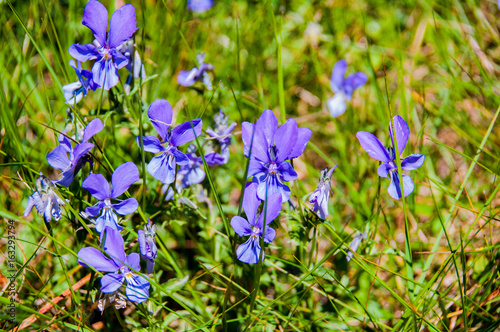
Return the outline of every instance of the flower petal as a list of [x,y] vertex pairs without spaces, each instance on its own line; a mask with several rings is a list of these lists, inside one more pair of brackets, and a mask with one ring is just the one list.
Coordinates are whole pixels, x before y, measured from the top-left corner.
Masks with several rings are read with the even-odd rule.
[[[266,225],[270,224],[279,214],[281,210],[282,202],[282,197],[281,193],[275,193],[271,195],[270,196],[268,192],[268,198],[265,218],[266,220]],[[255,225],[256,226],[263,229],[264,213],[265,212],[261,212],[259,219]]]
[[175,164],[183,166],[183,165],[187,165],[189,162],[189,157],[184,153],[176,149],[172,149],[170,152],[175,156],[175,160],[174,158]]
[[100,201],[97,205],[93,206],[86,207],[85,209],[85,213],[86,213],[92,217],[94,217],[98,216],[103,206],[105,205],[103,201]]
[[132,197],[115,204],[111,204],[116,213],[120,214],[121,215],[127,215],[132,213],[136,211],[138,207],[138,203],[136,199]]
[[414,170],[417,169],[422,166],[423,163],[425,159],[425,155],[421,154],[413,154],[408,156],[401,161],[401,166],[403,170],[408,171]]
[[203,124],[201,119],[194,119],[194,120],[186,122],[177,126],[173,129],[171,138],[170,143],[175,146],[179,146],[192,141],[201,134]]
[[100,55],[97,50],[95,46],[92,44],[88,44],[82,45],[78,44],[74,44],[70,46],[68,50],[70,55],[79,61],[84,62],[98,58]]
[[244,154],[248,159],[250,153],[252,157],[265,162],[269,162],[270,160],[268,153],[269,148],[270,144],[267,140],[263,130],[259,126],[252,124],[248,122],[242,122],[242,139],[244,143]]
[[214,4],[213,0],[188,0],[187,9],[188,9],[194,12],[203,12],[211,8]]
[[109,257],[114,261],[117,266],[123,266],[125,261],[126,257],[124,250],[124,241],[122,236],[118,230],[113,229],[109,227],[105,227],[104,232],[105,239],[104,240],[104,250]]
[[274,142],[274,137],[275,133],[278,128],[278,122],[272,110],[268,109],[264,110],[262,114],[256,123],[256,128],[262,129],[264,135],[267,142],[267,146],[271,146]]
[[335,118],[341,115],[345,112],[347,108],[346,99],[346,95],[342,92],[337,92],[332,98],[328,99],[327,104],[328,108],[330,112],[331,116]]
[[95,118],[88,123],[84,131],[83,138],[82,142],[87,142],[95,135],[101,131],[104,127],[103,123],[102,122],[99,118]]
[[311,129],[302,127],[303,128],[298,128],[297,137],[297,139],[293,149],[291,153],[289,154],[288,159],[293,159],[299,157],[303,153],[312,134],[312,133]]
[[378,139],[372,134],[368,132],[359,131],[356,135],[361,145],[366,152],[373,158],[380,161],[385,162],[389,162],[392,160],[387,150]]
[[282,202],[285,202],[289,200],[291,193],[290,188],[277,179],[276,176],[271,176],[265,181],[261,181],[257,189],[257,194],[260,199],[265,200],[266,196],[266,184],[268,188],[267,196],[269,197],[273,194],[277,193],[281,193],[282,197]]
[[[258,238],[252,236],[244,243],[239,246],[236,253],[239,260],[245,263],[251,264],[255,264],[259,262],[260,254],[261,250]],[[262,256],[264,260],[264,253]]]
[[82,184],[82,187],[90,192],[92,196],[99,200],[104,200],[111,197],[111,194],[109,184],[102,174],[89,174]]
[[104,293],[112,293],[118,290],[122,285],[124,280],[124,275],[115,273],[111,273],[106,275],[101,278],[101,288],[100,290]]
[[104,5],[95,0],[91,0],[86,4],[82,20],[82,24],[86,26],[90,29],[97,40],[101,46],[106,45],[106,35],[108,23],[108,13]]
[[112,48],[116,48],[124,42],[131,38],[132,36],[138,28],[137,26],[136,19],[135,9],[132,4],[128,4],[123,6],[118,9],[113,13],[110,21],[110,25],[109,36],[107,45]]
[[[391,182],[388,189],[388,192],[391,197],[398,200],[402,198],[401,188],[397,171],[393,171],[395,172],[390,173],[391,177]],[[413,192],[414,188],[414,184],[409,175],[403,175],[403,185],[404,195],[405,197],[409,195]]]
[[353,91],[357,89],[365,84],[367,80],[367,75],[361,72],[357,72],[352,74],[348,75],[344,82],[344,88],[347,98],[347,100],[351,100]]
[[249,223],[246,219],[243,218],[238,216],[234,216],[231,220],[231,225],[235,232],[241,237],[250,235],[252,232],[251,227]]
[[113,173],[111,182],[112,184],[112,189],[111,198],[115,198],[127,191],[130,186],[135,182],[139,181],[139,172],[137,167],[134,163],[129,161],[119,166]]
[[70,162],[68,158],[68,154],[64,146],[59,145],[50,152],[47,155],[47,161],[52,167],[63,171],[67,169],[70,165]]
[[246,214],[249,224],[253,226],[256,213],[261,201],[257,196],[257,190],[258,184],[253,182],[248,184],[245,189],[243,195],[243,201],[242,206]]
[[378,174],[380,177],[384,177],[387,178],[388,176],[389,171],[394,168],[390,163],[382,163],[378,168]]
[[278,168],[278,172],[282,181],[292,181],[296,179],[297,178],[297,174],[291,164],[287,161],[285,161],[280,164]]
[[[157,153],[165,150],[165,148],[160,142],[158,138],[154,136],[143,136],[143,145],[144,151],[155,153]],[[140,148],[141,144],[140,138],[138,135],[137,137],[137,143]]]
[[168,136],[168,131],[171,124],[173,115],[173,111],[171,105],[166,99],[160,99],[153,102],[148,109],[147,113],[154,127],[162,139],[162,140],[166,140]]
[[[396,132],[396,137],[398,146],[398,150],[400,155],[402,154],[404,150],[410,135],[410,130],[408,125],[404,119],[401,116],[397,115],[393,117],[393,119]],[[392,124],[392,120],[389,126],[389,130],[393,146],[395,151],[395,145]]]
[[346,60],[340,60],[335,64],[333,68],[332,73],[330,80],[330,85],[333,92],[335,93],[343,91],[343,89],[345,73],[347,69],[347,64]]
[[179,85],[187,87],[192,86],[195,82],[196,77],[198,73],[198,69],[195,67],[189,71],[180,71],[178,75],[177,76],[177,81]]
[[140,271],[141,267],[140,266],[140,255],[137,253],[131,253],[131,254],[127,256],[125,261],[125,265],[128,265],[128,267],[133,269],[137,271]]
[[80,81],[79,81],[64,85],[62,88],[64,93],[64,97],[68,105],[74,105],[81,101],[83,99],[84,95],[84,89]]
[[293,119],[289,119],[277,129],[274,137],[274,141],[276,148],[277,155],[275,161],[278,163],[280,163],[287,159],[290,154],[295,146],[297,138],[298,127],[296,121]]
[[93,79],[95,83],[103,89],[108,90],[117,85],[119,81],[119,77],[118,75],[117,68],[115,67],[112,59],[105,59],[103,56],[100,60],[95,62],[92,68]]
[[95,269],[101,272],[114,272],[116,271],[121,267],[112,260],[108,258],[99,250],[95,248],[91,247],[84,247],[77,253],[78,259],[78,263],[83,266],[86,267],[92,266]]
[[102,213],[95,221],[95,228],[97,232],[102,234],[103,230],[107,228],[110,228],[114,230],[120,231],[124,228],[118,224],[118,219],[117,215],[113,212],[113,210],[109,208],[105,208]]
[[163,183],[168,184],[175,182],[175,159],[172,154],[168,154],[162,153],[162,154],[151,159],[147,167],[148,172],[156,179],[163,182]]
[[265,230],[264,238],[264,242],[269,243],[270,243],[273,241],[276,236],[276,232],[273,228],[266,226]]
[[137,303],[141,303],[147,300],[149,296],[149,292],[150,284],[142,275],[132,274],[129,278],[129,276],[126,277],[127,283],[126,289],[125,291],[127,296],[130,301]]

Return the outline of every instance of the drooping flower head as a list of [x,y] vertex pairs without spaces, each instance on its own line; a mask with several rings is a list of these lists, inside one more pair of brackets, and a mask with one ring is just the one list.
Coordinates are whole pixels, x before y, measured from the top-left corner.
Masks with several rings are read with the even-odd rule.
[[210,77],[207,71],[213,70],[213,65],[204,63],[205,54],[204,53],[197,56],[198,66],[193,68],[189,71],[180,71],[177,77],[177,81],[180,85],[188,87],[194,85],[196,81],[202,81],[205,86],[206,86],[208,90],[212,90],[212,86]]
[[327,104],[332,117],[337,117],[343,114],[347,107],[346,101],[350,101],[354,91],[365,84],[367,80],[366,74],[359,72],[357,72],[344,77],[347,69],[347,62],[344,60],[340,60],[333,67],[330,83],[331,88],[335,95],[327,101]]
[[[94,198],[98,199],[99,202],[96,205],[85,208],[85,212],[92,217],[98,217],[95,221],[95,225],[97,232],[101,233],[104,228],[109,227],[119,231],[123,229],[118,223],[118,218],[115,212],[121,215],[131,214],[137,210],[138,204],[137,200],[133,197],[113,204],[111,200],[116,200],[118,196],[122,195],[131,185],[139,180],[139,172],[136,165],[130,161],[119,166],[114,172],[112,176],[112,189],[102,174],[91,174],[82,182],[82,187],[88,190]],[[102,213],[99,217],[99,215],[102,209]]]
[[[389,131],[391,138],[392,146],[387,148],[372,134],[367,132],[361,131],[356,134],[359,141],[364,150],[373,158],[382,162],[378,169],[379,176],[384,177],[389,177],[391,181],[388,190],[389,195],[395,199],[400,199],[402,196],[400,181],[397,169],[394,139],[392,124],[394,120],[399,156],[402,154],[408,141],[410,134],[409,126],[400,115],[395,115],[389,126]],[[423,154],[412,154],[401,160],[401,166],[402,170],[409,171],[417,169],[423,164],[425,157]],[[405,197],[412,193],[414,189],[414,184],[409,175],[402,174],[404,195]]]
[[150,219],[148,219],[148,223],[144,226],[144,230],[138,230],[138,241],[140,249],[141,258],[147,260],[147,274],[153,273],[154,269],[155,261],[154,261],[157,257],[157,248],[155,243],[156,225],[152,224]]
[[188,0],[187,6],[187,10],[188,9],[195,12],[202,12],[206,11],[212,7],[214,3],[213,0]]
[[130,93],[132,81],[132,78],[136,79],[141,78],[142,80],[146,79],[146,74],[145,70],[144,65],[141,60],[139,53],[134,43],[133,39],[129,39],[129,40],[120,45],[117,50],[121,52],[128,60],[126,67],[130,74],[128,76],[126,81],[124,85],[124,89],[127,94]]
[[317,189],[313,193],[309,199],[309,203],[314,204],[313,211],[317,214],[320,219],[325,220],[328,215],[328,200],[330,196],[331,192],[331,177],[333,170],[337,167],[336,165],[328,171],[328,168],[324,168],[321,172]]
[[[219,113],[214,116],[215,125],[213,129],[208,128],[206,131],[212,139],[209,143],[208,148],[211,151],[207,151],[205,158],[206,162],[209,166],[226,164],[229,159],[229,147],[231,144],[231,134],[234,129],[237,123],[235,122],[228,126],[228,118],[221,109]],[[215,144],[209,144],[214,140],[218,142],[220,147],[220,153],[215,151],[214,152]]]
[[105,234],[103,238],[105,255],[98,249],[91,247],[83,247],[78,253],[78,263],[85,267],[93,267],[96,271],[109,272],[101,278],[101,291],[104,293],[114,293],[120,288],[126,279],[127,285],[125,289],[125,293],[130,301],[137,303],[143,302],[148,299],[150,284],[147,279],[132,270],[140,271],[140,257],[138,253],[134,253],[126,255],[124,249],[124,241],[122,235],[116,230],[107,226],[104,230]]
[[[184,165],[189,163],[189,159],[186,154],[178,150],[178,146],[193,141],[196,137],[200,135],[202,128],[202,119],[197,119],[191,120],[174,127],[171,124],[173,115],[173,111],[169,102],[163,99],[159,99],[152,103],[148,110],[148,116],[161,139],[161,141],[155,136],[147,136],[143,137],[143,147],[146,152],[161,153],[152,159],[147,167],[148,172],[156,179],[166,184],[169,184],[175,181],[175,169],[176,165]],[[137,142],[140,147],[141,145],[140,137],[137,137]]]
[[87,93],[89,89],[96,90],[97,86],[94,82],[92,78],[92,72],[86,70],[82,70],[81,63],[80,61],[77,61],[76,66],[74,60],[70,60],[69,65],[74,68],[78,78],[78,81],[63,86],[64,96],[65,96],[66,104],[70,105],[74,105],[80,101]]
[[[268,196],[266,214],[263,210],[259,215],[257,211],[261,202],[257,195],[257,189],[258,185],[255,183],[250,183],[246,188],[244,192],[243,203],[242,205],[246,215],[246,219],[238,216],[233,217],[231,221],[231,225],[236,233],[242,237],[249,236],[248,240],[237,248],[237,258],[241,261],[250,264],[256,264],[259,260],[261,252],[260,239],[264,234],[264,242],[271,243],[274,239],[276,235],[276,231],[272,228],[268,226],[280,213],[282,203],[281,194],[275,193]],[[264,227],[264,216],[266,226]],[[264,259],[264,252],[261,257]]]
[[71,140],[66,135],[60,134],[59,137],[59,144],[57,147],[47,154],[47,161],[53,168],[61,170],[60,179],[54,182],[62,186],[69,187],[75,176],[79,171],[87,162],[91,163],[89,152],[94,146],[94,144],[88,142],[93,136],[101,131],[104,127],[100,119],[97,118],[90,121],[83,132],[83,136],[79,136],[81,142],[73,148]]
[[125,5],[114,12],[111,18],[109,31],[107,31],[108,25],[108,13],[104,5],[96,0],[90,0],[85,7],[82,24],[88,27],[92,32],[95,38],[94,43],[85,45],[75,44],[69,47],[69,51],[70,55],[82,62],[90,60],[96,60],[92,68],[93,79],[95,83],[103,89],[108,90],[119,83],[118,69],[128,65],[128,59],[117,49],[121,44],[130,39],[137,29],[135,10],[134,6],[130,4]]
[[353,253],[354,252],[356,252],[359,246],[363,239],[366,239],[366,235],[363,233],[358,232],[354,237],[349,246],[350,250],[349,248],[346,258],[348,262],[352,259]]
[[61,219],[61,210],[60,205],[65,205],[65,203],[54,191],[55,187],[51,180],[46,177],[40,172],[40,176],[35,181],[36,187],[36,191],[29,197],[27,205],[23,215],[26,217],[30,214],[33,207],[35,207],[40,215],[43,215],[46,222],[50,222],[53,217],[57,221]]
[[253,182],[258,183],[257,195],[261,200],[265,199],[266,189],[266,185],[268,189],[268,196],[277,193],[281,193],[283,203],[290,199],[290,189],[284,182],[295,180],[297,178],[297,174],[290,163],[287,160],[299,157],[303,152],[312,133],[311,129],[305,128],[298,128],[295,119],[289,119],[282,125],[278,129],[278,121],[271,110],[265,110],[255,125],[248,122],[242,122],[242,137],[244,144],[244,153],[247,158],[250,158],[250,163],[248,177],[254,176]]
[[203,163],[202,158],[195,154],[196,150],[196,146],[192,144],[188,148],[185,155],[189,158],[189,162],[185,164],[180,166],[178,171],[177,176],[182,176],[182,179],[180,181],[180,185],[182,189],[188,188],[190,186],[202,182],[205,177],[205,172],[203,168]]

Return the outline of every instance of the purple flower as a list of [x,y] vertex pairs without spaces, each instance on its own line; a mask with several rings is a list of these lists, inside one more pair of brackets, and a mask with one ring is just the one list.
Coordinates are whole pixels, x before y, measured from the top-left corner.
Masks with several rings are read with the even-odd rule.
[[354,252],[356,252],[360,244],[363,239],[366,239],[366,235],[358,232],[355,236],[353,240],[351,242],[349,246],[350,250],[349,248],[346,258],[348,262],[352,259],[353,253]]
[[197,56],[198,67],[194,67],[189,71],[180,71],[177,77],[177,81],[180,85],[188,87],[193,85],[197,81],[202,81],[205,86],[206,86],[208,90],[212,90],[212,86],[211,82],[210,77],[206,71],[213,70],[213,65],[204,63],[205,54],[204,53]]
[[114,12],[111,18],[109,32],[107,31],[108,23],[108,13],[104,5],[95,0],[90,0],[85,7],[82,23],[90,29],[95,37],[94,44],[88,44],[84,45],[76,44],[70,46],[69,51],[70,55],[82,62],[90,60],[96,60],[92,68],[93,79],[96,84],[106,90],[118,84],[119,78],[117,70],[127,65],[129,61],[122,53],[117,50],[120,45],[131,38],[134,33],[138,28],[136,23],[135,8],[130,4],[125,5]]
[[[156,179],[166,184],[169,184],[175,181],[175,165],[185,165],[189,163],[189,157],[177,149],[178,146],[190,142],[200,135],[202,128],[202,120],[198,119],[192,120],[179,125],[174,128],[171,124],[173,115],[173,111],[169,102],[163,99],[159,99],[152,103],[148,110],[148,115],[153,125],[161,138],[161,142],[156,136],[147,136],[143,137],[143,147],[145,151],[156,153],[160,152],[160,154],[152,159],[147,167],[148,172]],[[137,137],[137,142],[140,147],[141,145],[140,137]]]
[[218,142],[220,146],[220,153],[214,151],[214,143],[208,146],[210,150],[205,156],[206,162],[209,166],[227,164],[229,157],[229,147],[231,144],[231,134],[237,124],[234,122],[228,126],[228,118],[221,109],[219,113],[215,115],[214,119],[216,124],[213,129],[208,128],[206,131],[212,139]]
[[187,9],[188,9],[195,12],[202,12],[206,11],[212,7],[214,3],[213,4],[213,0],[188,0]]
[[[399,199],[402,197],[401,186],[397,169],[396,160],[394,138],[391,122],[389,126],[389,130],[392,142],[392,147],[388,148],[384,147],[382,143],[372,134],[367,132],[361,131],[356,134],[359,141],[364,150],[373,158],[382,162],[378,169],[379,176],[384,177],[390,177],[391,181],[388,190],[389,195],[395,199]],[[397,114],[393,119],[395,127],[399,155],[402,154],[410,135],[409,125]],[[423,163],[426,157],[422,154],[412,154],[401,160],[401,169],[407,171],[418,169]],[[409,175],[403,175],[403,185],[405,197],[412,193],[414,189],[414,185]]]
[[36,191],[29,197],[27,205],[23,215],[26,217],[30,214],[33,207],[35,207],[40,215],[43,215],[46,222],[50,222],[53,217],[57,221],[61,219],[61,210],[60,205],[65,205],[65,202],[58,196],[54,190],[54,185],[52,181],[40,173],[40,177],[35,180],[36,186]]
[[[282,125],[278,129],[278,121],[271,110],[265,110],[255,125],[247,122],[242,122],[242,137],[244,144],[244,153],[246,157],[250,158],[250,163],[248,177],[254,176],[253,181],[258,183],[257,195],[261,200],[265,199],[266,187],[268,188],[268,196],[278,192],[281,193],[283,202],[288,201],[290,197],[290,189],[284,182],[295,180],[297,178],[297,174],[290,163],[285,160],[299,157],[303,152],[312,133],[310,129],[306,128],[298,128],[295,119],[289,119]],[[251,146],[251,156],[249,154]]]
[[75,60],[70,60],[69,65],[74,68],[78,78],[78,81],[63,86],[64,95],[66,100],[66,104],[73,105],[81,101],[84,96],[86,96],[88,89],[95,90],[97,87],[92,78],[92,72],[86,70],[82,70],[81,63],[79,60],[75,66]]
[[[257,189],[258,185],[255,183],[250,183],[246,188],[244,192],[243,202],[243,206],[247,219],[237,216],[233,217],[231,221],[231,225],[236,233],[241,237],[250,236],[247,241],[239,246],[237,250],[237,258],[241,261],[250,264],[256,264],[259,260],[261,251],[260,242],[259,242],[263,235],[264,215],[264,211],[257,215],[257,210],[261,201],[257,195]],[[268,226],[280,213],[282,201],[280,193],[276,193],[268,196],[266,215],[266,226],[264,230],[264,242],[269,243],[273,241],[276,235],[276,231],[272,228]],[[262,257],[264,260],[264,252]]]
[[144,226],[144,230],[138,230],[138,240],[141,254],[141,258],[147,260],[147,274],[153,273],[154,269],[155,262],[154,261],[157,257],[157,248],[155,243],[156,225],[152,224],[150,219],[148,219],[148,223]]
[[59,135],[59,145],[57,147],[47,154],[47,161],[53,168],[61,170],[60,179],[54,182],[62,186],[69,187],[75,176],[86,163],[91,161],[88,152],[95,146],[87,141],[103,129],[103,125],[100,119],[97,118],[89,122],[83,133],[83,137],[81,137],[81,143],[77,144],[73,147],[70,139],[66,136],[62,134]]
[[133,39],[129,39],[120,45],[117,49],[119,51],[128,59],[128,63],[125,67],[130,73],[136,79],[140,77],[145,80],[146,74],[145,69],[135,45]]
[[328,171],[328,168],[324,168],[321,172],[317,189],[313,193],[309,199],[309,203],[314,204],[313,211],[317,214],[320,219],[325,220],[328,215],[328,200],[330,196],[331,190],[331,186],[330,182],[333,171],[337,166],[336,165]]
[[105,227],[109,227],[119,231],[123,229],[118,223],[118,218],[113,211],[121,215],[126,215],[135,212],[138,206],[138,201],[134,198],[129,198],[118,203],[112,204],[110,199],[115,199],[126,191],[131,185],[139,180],[139,172],[136,165],[131,162],[127,162],[119,166],[114,172],[112,176],[112,191],[107,180],[100,174],[91,174],[82,182],[82,187],[88,190],[92,196],[100,201],[95,206],[87,207],[84,211],[92,217],[97,217],[103,209],[102,213],[95,221],[95,225],[97,232],[101,233]]
[[148,298],[150,285],[147,279],[131,270],[131,268],[136,271],[140,271],[140,258],[138,253],[134,253],[126,255],[124,249],[124,241],[119,231],[109,227],[104,228],[104,251],[108,257],[107,257],[98,249],[91,247],[83,247],[78,253],[78,263],[85,267],[92,267],[96,270],[102,272],[110,272],[101,278],[101,291],[104,293],[115,293],[122,285],[124,280],[128,281],[125,292],[129,300],[136,303],[144,302]]
[[336,94],[326,102],[332,117],[337,117],[343,114],[347,107],[346,101],[350,101],[354,91],[365,84],[367,80],[366,74],[359,72],[351,74],[345,77],[345,73],[347,69],[347,62],[344,60],[340,60],[334,65],[330,81],[331,90]]
[[195,184],[202,182],[205,177],[205,173],[203,169],[203,159],[195,154],[196,148],[192,143],[188,148],[186,155],[190,161],[185,164],[180,166],[178,171],[177,176],[181,175],[182,177],[180,184],[183,189]]

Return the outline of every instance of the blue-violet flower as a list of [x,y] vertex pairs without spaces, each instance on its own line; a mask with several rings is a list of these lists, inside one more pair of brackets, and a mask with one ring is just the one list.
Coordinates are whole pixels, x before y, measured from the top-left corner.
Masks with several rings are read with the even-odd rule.
[[148,219],[148,223],[144,226],[144,230],[138,230],[138,240],[141,256],[141,258],[147,260],[147,274],[153,273],[154,269],[155,261],[154,261],[157,257],[157,248],[155,243],[156,225],[152,224],[150,219]]
[[208,90],[212,90],[212,86],[210,77],[207,71],[211,71],[214,69],[213,65],[204,63],[205,54],[204,53],[197,56],[198,67],[195,67],[188,71],[180,71],[177,77],[177,81],[180,85],[188,87],[193,85],[197,81],[202,81],[205,86],[206,86]]
[[87,93],[89,89],[96,90],[97,86],[94,82],[92,78],[92,72],[86,70],[82,70],[81,62],[77,61],[76,66],[74,60],[70,60],[69,65],[74,68],[78,78],[78,81],[65,85],[62,87],[67,105],[74,105],[80,101]]
[[337,117],[343,114],[347,107],[346,101],[350,101],[352,98],[353,91],[366,84],[367,79],[366,73],[358,72],[351,74],[345,77],[345,73],[347,69],[347,62],[344,60],[340,60],[333,67],[330,83],[331,88],[335,95],[327,101],[328,108],[332,117]]
[[30,213],[33,207],[35,207],[40,215],[43,215],[46,222],[50,222],[53,217],[57,221],[61,219],[61,210],[60,205],[65,205],[65,202],[58,196],[54,190],[54,183],[40,172],[40,176],[35,180],[36,190],[28,199],[28,203],[24,212],[24,217],[27,217]]
[[321,172],[317,189],[313,193],[309,199],[309,203],[314,204],[313,211],[317,214],[320,219],[325,220],[328,215],[328,200],[330,196],[331,192],[331,177],[333,170],[337,167],[336,165],[328,171],[328,168],[324,168]]

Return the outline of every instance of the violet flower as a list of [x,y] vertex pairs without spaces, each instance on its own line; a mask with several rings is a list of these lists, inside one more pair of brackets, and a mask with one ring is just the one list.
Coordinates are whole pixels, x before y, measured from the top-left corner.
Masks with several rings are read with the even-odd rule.
[[23,215],[26,217],[30,214],[33,207],[36,207],[39,214],[44,216],[44,220],[49,223],[53,217],[57,221],[61,219],[61,210],[60,205],[65,205],[65,203],[57,194],[54,190],[55,187],[52,181],[40,173],[38,178],[35,180],[36,190],[28,199],[28,203]]
[[[356,136],[364,150],[373,158],[382,162],[378,169],[379,176],[392,179],[388,189],[389,195],[395,199],[399,199],[402,197],[401,186],[397,168],[396,161],[394,138],[392,126],[392,122],[388,125],[392,143],[392,147],[386,148],[373,134],[362,131],[358,132]],[[410,135],[410,131],[408,125],[401,116],[397,115],[393,118],[395,129],[399,155],[402,154]],[[418,169],[423,163],[426,157],[422,154],[413,154],[401,159],[401,169],[407,171]],[[414,189],[414,185],[412,180],[409,175],[402,174],[404,195],[405,197],[412,193]]]
[[148,298],[149,294],[150,283],[147,279],[131,270],[130,268],[136,271],[140,271],[140,257],[138,253],[134,253],[126,255],[124,249],[124,241],[122,235],[116,230],[107,226],[104,230],[104,251],[107,257],[98,249],[91,247],[83,247],[78,253],[78,260],[79,264],[85,267],[92,267],[96,270],[102,272],[110,272],[101,278],[101,292],[106,293],[114,293],[120,288],[125,280],[127,281],[125,292],[129,300],[136,303],[144,302]]
[[328,171],[327,167],[321,170],[318,187],[309,198],[309,203],[314,204],[313,208],[313,212],[315,212],[320,219],[325,220],[328,215],[328,200],[330,196],[331,192],[331,177],[333,170],[337,167],[336,165]]
[[235,122],[228,126],[228,118],[221,109],[219,113],[214,116],[214,119],[216,124],[213,129],[208,128],[206,131],[211,138],[219,143],[220,147],[220,153],[214,151],[214,144],[209,145],[210,150],[205,156],[206,163],[210,166],[226,164],[229,159],[229,147],[231,144],[231,134],[234,129],[237,123]]
[[73,44],[69,49],[70,55],[82,62],[95,59],[96,61],[92,68],[93,79],[96,84],[106,90],[118,84],[119,81],[118,70],[128,64],[129,60],[117,49],[121,44],[130,39],[137,29],[135,10],[134,6],[130,4],[125,5],[115,11],[112,16],[109,24],[110,28],[107,32],[108,22],[108,13],[104,5],[96,0],[90,0],[85,7],[82,23],[90,29],[95,37],[94,44],[85,44],[87,45]]
[[[177,146],[190,142],[200,135],[202,128],[202,120],[198,119],[192,120],[179,125],[174,128],[171,124],[173,115],[173,111],[169,102],[163,99],[159,99],[152,103],[148,110],[148,116],[161,138],[161,142],[156,136],[147,136],[143,137],[143,147],[145,151],[156,153],[161,153],[157,156],[152,158],[147,167],[148,172],[156,179],[166,184],[169,184],[175,181],[175,169],[176,165],[184,165],[189,163],[189,159],[187,155],[178,150]],[[140,137],[137,137],[137,142],[140,147],[141,143]]]
[[82,182],[82,187],[88,190],[92,196],[99,200],[98,204],[86,208],[85,212],[92,217],[97,217],[102,209],[102,213],[95,221],[96,231],[100,233],[105,227],[109,227],[119,231],[123,229],[118,223],[118,217],[113,211],[121,215],[125,215],[130,214],[136,211],[138,207],[138,201],[134,198],[129,198],[118,203],[112,204],[111,199],[116,200],[118,196],[122,195],[131,185],[139,180],[139,172],[136,165],[130,161],[119,166],[114,172],[112,176],[112,191],[107,180],[100,174],[91,174]]
[[[299,157],[303,152],[312,133],[311,129],[305,128],[298,128],[295,119],[289,119],[282,125],[278,129],[278,121],[271,110],[265,110],[257,121],[255,125],[248,122],[242,122],[242,137],[244,144],[244,153],[247,158],[250,158],[248,177],[254,176],[253,182],[258,183],[257,195],[261,200],[265,199],[266,187],[268,188],[268,196],[279,192],[282,196],[282,201],[285,202],[289,200],[290,196],[290,188],[283,183],[297,179],[297,174],[290,163],[286,160]],[[250,156],[250,147],[252,147]]]
[[62,134],[59,135],[59,145],[47,154],[47,161],[53,168],[61,170],[60,179],[54,182],[62,186],[69,187],[75,176],[79,171],[87,162],[91,162],[89,152],[94,146],[94,144],[88,142],[92,137],[103,129],[103,125],[100,119],[96,118],[89,122],[84,131],[80,143],[73,148],[71,140],[66,136]]
[[351,74],[345,77],[345,73],[347,69],[347,62],[344,60],[340,60],[333,67],[330,83],[331,88],[335,95],[327,101],[328,108],[332,117],[337,117],[343,114],[347,107],[346,101],[350,101],[352,98],[353,91],[366,84],[367,79],[366,73],[358,72]]
[[[257,195],[257,183],[250,183],[246,188],[244,192],[243,203],[242,205],[246,215],[246,219],[239,216],[234,216],[231,221],[231,225],[236,233],[241,237],[250,236],[247,241],[239,246],[236,253],[239,260],[245,263],[252,264],[258,263],[261,252],[260,239],[264,234],[264,243],[271,243],[274,239],[276,235],[276,231],[272,228],[268,226],[280,213],[282,201],[280,193],[272,194],[268,196],[266,214],[266,225],[264,229],[264,210],[258,215],[257,210],[261,201]],[[264,252],[261,257],[264,259]]]
[[188,0],[187,6],[187,10],[188,9],[195,12],[202,12],[206,11],[212,7],[214,3],[213,0]]
[[94,82],[92,78],[92,72],[86,70],[82,70],[81,63],[80,61],[77,61],[76,66],[74,60],[70,60],[69,65],[74,68],[78,78],[78,81],[63,86],[64,95],[67,105],[74,105],[83,99],[86,95],[89,89],[96,90],[97,86]]
[[182,176],[182,180],[180,182],[182,190],[194,184],[197,184],[203,181],[205,177],[205,172],[203,168],[203,159],[195,154],[196,148],[192,143],[188,148],[188,149],[185,155],[189,158],[189,162],[185,164],[180,166],[176,176]]
[[202,81],[205,86],[206,86],[208,90],[212,90],[212,86],[210,77],[206,71],[211,71],[214,69],[213,65],[204,63],[205,54],[204,53],[197,56],[198,67],[194,67],[189,71],[180,71],[177,77],[177,82],[181,85],[186,87],[191,86],[197,81]]
[[138,230],[138,241],[140,249],[141,258],[147,260],[147,274],[153,273],[154,269],[155,261],[154,261],[157,257],[157,248],[155,243],[156,225],[152,224],[150,219],[148,219],[148,223],[144,226],[144,230]]

